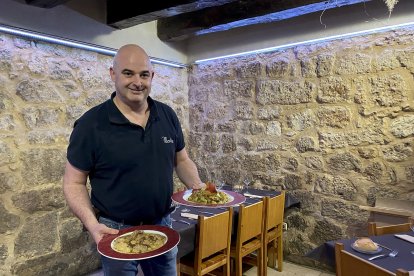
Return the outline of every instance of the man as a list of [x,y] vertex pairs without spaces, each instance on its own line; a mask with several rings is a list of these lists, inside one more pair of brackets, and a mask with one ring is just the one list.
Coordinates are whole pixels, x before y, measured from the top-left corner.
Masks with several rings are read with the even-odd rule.
[[[75,126],[70,138],[67,154],[68,161],[66,165],[63,186],[65,197],[70,208],[86,227],[97,244],[105,234],[117,234],[119,229],[136,225],[151,224],[172,226],[169,214],[171,210],[171,197],[173,189],[173,169],[188,188],[198,189],[205,186],[200,180],[195,163],[187,156],[182,130],[175,112],[168,106],[149,97],[154,72],[149,57],[140,46],[129,44],[120,48],[114,58],[113,65],[110,69],[110,75],[116,90],[109,100],[91,109],[75,122]],[[122,261],[110,259],[102,256],[102,264],[105,275],[136,275],[139,263],[145,275],[176,275],[176,248],[160,256],[140,261]],[[88,176],[90,180],[92,189],[90,199],[86,186]],[[98,222],[93,209],[99,209],[100,216]]]

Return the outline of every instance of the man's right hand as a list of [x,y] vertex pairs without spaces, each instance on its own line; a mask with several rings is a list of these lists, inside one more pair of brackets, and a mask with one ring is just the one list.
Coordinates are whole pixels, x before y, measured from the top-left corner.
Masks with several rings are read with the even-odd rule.
[[119,230],[107,227],[106,225],[99,223],[98,223],[94,225],[89,229],[89,231],[97,245],[103,237],[108,234],[118,234]]
[[200,183],[193,186],[193,190],[197,190],[204,189],[207,187],[206,183],[200,182]]

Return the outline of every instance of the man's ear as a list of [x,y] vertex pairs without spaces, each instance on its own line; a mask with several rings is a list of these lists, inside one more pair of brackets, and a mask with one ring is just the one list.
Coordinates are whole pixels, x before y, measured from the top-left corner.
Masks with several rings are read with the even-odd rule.
[[109,71],[110,75],[110,76],[113,82],[115,79],[115,73],[113,67],[110,67]]

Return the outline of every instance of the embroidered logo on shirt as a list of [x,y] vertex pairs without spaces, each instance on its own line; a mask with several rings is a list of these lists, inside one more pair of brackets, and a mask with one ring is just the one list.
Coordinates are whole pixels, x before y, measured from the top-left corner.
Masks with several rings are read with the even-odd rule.
[[172,138],[168,138],[164,136],[162,137],[161,137],[164,143],[168,144],[169,143],[174,143],[174,140]]

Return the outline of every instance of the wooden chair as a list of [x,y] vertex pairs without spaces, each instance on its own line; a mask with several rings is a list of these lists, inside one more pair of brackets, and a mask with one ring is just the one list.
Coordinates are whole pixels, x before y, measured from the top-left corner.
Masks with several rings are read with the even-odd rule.
[[398,269],[395,273],[390,272],[367,261],[363,259],[349,253],[344,250],[344,245],[341,243],[335,243],[336,276],[354,276],[358,275],[371,276],[409,276],[409,272],[402,269]]
[[275,197],[264,197],[265,213],[265,219],[263,244],[264,270],[264,275],[267,275],[266,263],[268,267],[276,268],[276,259],[277,261],[277,270],[281,272],[283,268],[283,225],[284,211],[285,195],[285,191],[282,191],[281,194]]
[[227,211],[210,217],[199,216],[198,221],[196,237],[196,244],[195,253],[187,255],[181,258],[178,265],[180,272],[189,275],[204,275],[218,268],[223,267],[223,275],[230,276],[230,251],[232,227],[233,211],[232,206]]
[[[257,266],[258,271],[258,275],[263,275],[263,245],[264,213],[264,204],[263,200],[258,202],[248,206],[240,205],[239,209],[237,231],[235,240],[232,241],[231,252],[230,251],[231,258],[235,260],[234,271],[236,276],[242,276],[242,268],[243,262]],[[257,252],[256,257],[250,254],[254,252]]]
[[370,236],[374,236],[388,234],[394,234],[398,233],[411,231],[409,223],[381,226],[377,226],[375,222],[369,222],[368,227],[368,233]]

